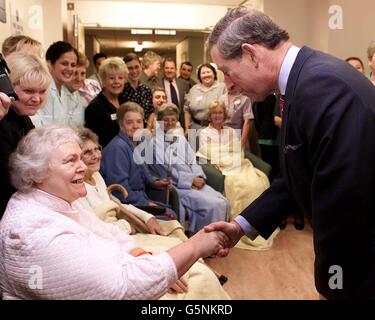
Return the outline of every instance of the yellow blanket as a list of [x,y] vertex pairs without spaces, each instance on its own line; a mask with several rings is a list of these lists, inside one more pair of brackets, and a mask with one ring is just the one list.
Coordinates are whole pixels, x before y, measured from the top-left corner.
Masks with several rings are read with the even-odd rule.
[[[198,156],[210,160],[211,164],[216,166],[225,176],[224,185],[224,192],[231,205],[231,221],[254,201],[257,197],[269,187],[269,181],[266,175],[261,171],[254,167],[249,160],[244,158],[244,154],[240,146],[240,142],[235,139],[231,139],[230,143],[209,143],[202,146],[198,152]],[[277,232],[267,240],[260,236],[253,241],[244,236],[235,247],[252,250],[267,250],[272,246],[273,240]]]

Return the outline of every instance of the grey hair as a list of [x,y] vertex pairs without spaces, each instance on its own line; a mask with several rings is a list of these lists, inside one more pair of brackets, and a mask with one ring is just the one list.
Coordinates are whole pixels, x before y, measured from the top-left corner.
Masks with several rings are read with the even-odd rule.
[[165,115],[171,115],[171,114],[175,115],[177,120],[178,120],[179,116],[179,112],[180,113],[178,108],[175,104],[171,103],[163,103],[165,104],[161,105],[157,112],[157,119],[158,121],[162,120]]
[[124,103],[117,109],[116,115],[117,117],[117,121],[120,127],[121,127],[126,113],[131,112],[138,112],[142,117],[143,120],[144,118],[144,109],[138,104],[134,102],[129,101]]
[[83,127],[76,129],[76,131],[81,141],[80,142],[81,149],[84,143],[89,140],[93,142],[97,145],[99,145],[99,139],[97,134],[96,134],[91,130],[87,128]]
[[371,41],[367,49],[367,52],[368,60],[371,61],[375,52],[375,41],[373,41],[375,40]]
[[162,59],[161,56],[156,53],[152,51],[148,51],[143,55],[142,64],[142,68],[145,69],[149,68],[155,61],[160,61],[161,63]]
[[54,149],[68,142],[76,142],[80,145],[80,140],[76,132],[72,129],[68,127],[59,125],[52,125],[44,127],[32,129],[19,143],[16,149],[11,155],[9,161],[11,181],[16,189],[26,193],[36,186],[36,182],[41,181],[48,176],[50,167],[49,165],[50,157]]
[[242,6],[229,10],[225,16],[221,18],[214,28],[208,39],[208,51],[209,53],[215,44],[224,59],[232,59],[242,57],[242,44],[246,43],[253,44],[260,44],[269,49],[275,49],[280,43],[289,39],[289,35],[287,31],[282,29],[276,24],[272,20],[269,16],[259,11],[247,9],[248,8]]

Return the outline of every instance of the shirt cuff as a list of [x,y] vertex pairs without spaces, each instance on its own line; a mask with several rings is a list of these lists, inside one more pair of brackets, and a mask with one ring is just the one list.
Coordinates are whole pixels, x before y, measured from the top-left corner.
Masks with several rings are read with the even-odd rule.
[[245,234],[248,237],[252,240],[254,240],[259,236],[259,232],[242,216],[240,215],[233,219],[238,223]]

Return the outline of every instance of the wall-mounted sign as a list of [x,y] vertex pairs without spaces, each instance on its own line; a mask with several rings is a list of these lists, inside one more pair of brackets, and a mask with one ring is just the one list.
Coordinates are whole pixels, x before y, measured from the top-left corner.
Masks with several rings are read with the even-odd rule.
[[7,19],[6,21],[6,5],[5,0],[0,0],[0,22],[6,23]]

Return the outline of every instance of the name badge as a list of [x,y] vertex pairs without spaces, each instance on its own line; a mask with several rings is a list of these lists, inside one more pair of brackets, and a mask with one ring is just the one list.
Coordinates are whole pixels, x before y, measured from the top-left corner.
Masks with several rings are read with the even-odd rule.
[[241,102],[240,100],[235,100],[234,103],[237,107]]
[[198,101],[199,101],[203,100],[203,96],[199,96],[195,99]]
[[111,120],[114,120],[112,121],[117,120],[117,115],[118,114],[114,113],[112,114],[111,115]]

